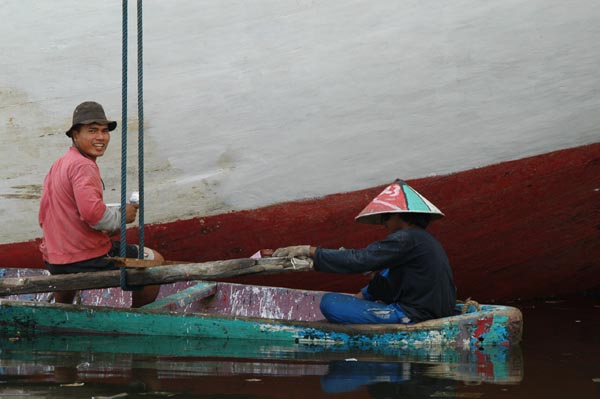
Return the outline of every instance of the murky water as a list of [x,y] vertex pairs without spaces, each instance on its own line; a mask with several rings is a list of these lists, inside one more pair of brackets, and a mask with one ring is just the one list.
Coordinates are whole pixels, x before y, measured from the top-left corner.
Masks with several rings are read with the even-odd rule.
[[244,342],[127,337],[48,337],[30,341],[6,337],[0,338],[0,398],[302,398],[513,398],[600,398],[600,300],[589,298],[515,304],[524,312],[525,326],[524,340],[518,347],[489,349],[473,352],[384,349],[365,351],[351,351],[315,346],[284,346]]

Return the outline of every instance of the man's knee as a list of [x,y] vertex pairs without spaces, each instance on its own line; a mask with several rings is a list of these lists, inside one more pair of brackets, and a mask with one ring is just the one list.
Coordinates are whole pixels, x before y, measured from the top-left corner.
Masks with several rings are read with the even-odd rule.
[[157,251],[151,248],[145,247],[144,248],[144,259],[147,260],[155,260],[161,262],[165,260],[164,256]]
[[154,259],[162,262],[166,260],[165,259],[163,255],[157,251],[155,250],[153,250],[154,255]]
[[321,312],[326,318],[326,319],[331,321],[336,319],[339,312],[340,300],[339,302],[340,296],[345,294],[333,293],[325,293],[322,297],[320,304],[320,308]]

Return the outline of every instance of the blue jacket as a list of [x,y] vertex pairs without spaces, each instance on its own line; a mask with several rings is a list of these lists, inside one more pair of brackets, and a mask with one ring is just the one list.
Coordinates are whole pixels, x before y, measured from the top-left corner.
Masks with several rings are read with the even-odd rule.
[[446,254],[440,243],[423,228],[414,227],[396,231],[382,240],[374,242],[364,249],[356,250],[337,250],[317,248],[314,257],[314,270],[336,273],[359,273],[369,271],[379,271],[362,291],[365,299],[398,304],[413,321],[421,321],[453,315],[456,299],[456,288],[453,280],[452,271]]

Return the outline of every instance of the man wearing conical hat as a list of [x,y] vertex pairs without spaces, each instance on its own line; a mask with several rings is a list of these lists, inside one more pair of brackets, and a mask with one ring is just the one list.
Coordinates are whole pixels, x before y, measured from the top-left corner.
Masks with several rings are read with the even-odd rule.
[[329,293],[323,296],[320,307],[328,321],[345,324],[409,324],[453,315],[456,299],[456,290],[449,261],[442,246],[426,229],[431,220],[443,217],[442,212],[424,197],[402,180],[397,180],[372,200],[356,218],[358,222],[384,225],[388,233],[384,239],[373,243],[363,249],[328,249],[306,245],[279,248],[273,253],[273,257],[312,257],[315,271],[335,273],[362,273],[369,272],[372,276],[371,282],[356,295]]

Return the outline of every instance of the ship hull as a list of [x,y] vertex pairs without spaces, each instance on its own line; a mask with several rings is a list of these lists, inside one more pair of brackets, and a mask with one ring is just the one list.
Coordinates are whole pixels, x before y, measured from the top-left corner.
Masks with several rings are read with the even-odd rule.
[[[597,178],[600,174],[600,143],[453,174],[409,181],[412,186],[436,203],[444,203],[446,218],[432,223],[430,230],[444,245],[451,261],[460,297],[471,297],[483,300],[509,300],[571,294],[600,287],[600,244],[598,239],[600,214],[600,185]],[[251,256],[257,250],[295,244],[307,244],[332,248],[360,248],[385,235],[381,227],[355,223],[354,218],[371,198],[380,192],[382,187],[332,195],[317,199],[284,203],[258,209],[145,226],[146,245],[156,248],[169,259],[198,262]],[[302,274],[237,277],[235,281],[308,289],[351,292],[358,291],[366,282],[364,276],[327,274],[311,272]],[[1,245],[0,263],[7,267],[44,267],[37,247],[39,240]],[[127,233],[131,240],[136,242],[138,230],[132,229]]]

